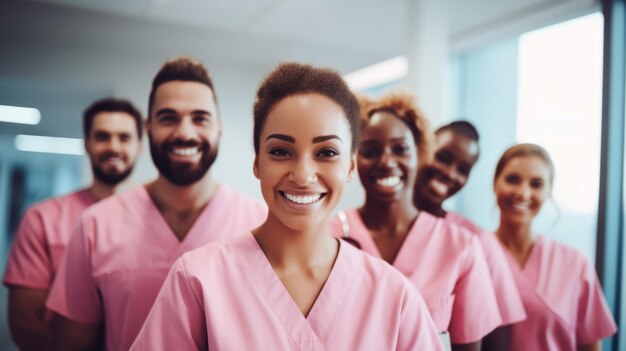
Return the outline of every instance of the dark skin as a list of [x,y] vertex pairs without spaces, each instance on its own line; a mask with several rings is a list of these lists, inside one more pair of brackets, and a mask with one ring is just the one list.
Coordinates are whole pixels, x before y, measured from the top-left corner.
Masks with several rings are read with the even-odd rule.
[[[438,217],[445,217],[446,212],[443,208],[443,203],[463,188],[467,182],[471,171],[479,156],[478,144],[472,139],[466,135],[449,129],[444,129],[436,134],[436,144],[432,161],[421,169],[418,176],[415,200],[419,208]],[[497,350],[504,350],[508,348],[510,337],[510,326],[503,326],[496,329],[483,338],[482,351]]]
[[[366,200],[364,205],[358,210],[363,222],[368,229],[383,259],[389,263],[393,264],[410,229],[417,218],[419,211],[413,200],[416,175],[419,162],[417,154],[416,141],[407,125],[392,113],[384,111],[380,111],[373,114],[362,130],[361,143],[357,160],[359,175],[366,192]],[[480,351],[480,341],[468,344],[456,344],[451,346],[454,351]]]
[[443,202],[461,190],[467,182],[471,171],[479,156],[478,144],[466,135],[447,129],[437,133],[433,159],[429,163],[422,166],[418,175],[416,186],[416,203],[419,208],[438,217],[443,217],[447,214],[443,208]]

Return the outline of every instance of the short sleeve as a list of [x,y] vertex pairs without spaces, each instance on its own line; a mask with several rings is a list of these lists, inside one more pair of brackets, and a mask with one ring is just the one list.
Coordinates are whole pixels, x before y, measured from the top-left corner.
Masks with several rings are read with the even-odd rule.
[[502,324],[491,279],[485,258],[477,238],[472,236],[470,247],[466,252],[465,261],[454,289],[455,297],[449,329],[452,344],[463,344],[475,342],[481,339]]
[[48,290],[54,277],[53,266],[49,252],[43,221],[40,211],[35,208],[30,208],[23,217],[18,228],[13,244],[11,248],[8,260],[3,283],[8,286],[16,286],[41,290]]
[[84,323],[99,323],[102,319],[102,303],[93,273],[92,260],[92,247],[89,242],[89,237],[94,232],[93,218],[83,215],[71,239],[54,281],[47,303],[48,308],[72,320]]
[[524,306],[505,254],[495,235],[490,232],[481,232],[478,237],[486,259],[498,306],[503,325],[509,325],[523,320],[527,317]]
[[206,327],[203,305],[194,292],[183,262],[183,258],[179,258],[172,267],[141,330],[130,350],[208,350]]
[[581,345],[593,343],[614,334],[617,330],[617,327],[609,309],[600,285],[596,272],[585,258],[585,262],[581,278],[582,282],[578,304],[578,312],[576,324],[576,342]]
[[423,300],[417,290],[407,280],[405,295],[403,300],[397,350],[434,350],[432,351],[444,350],[434,323]]

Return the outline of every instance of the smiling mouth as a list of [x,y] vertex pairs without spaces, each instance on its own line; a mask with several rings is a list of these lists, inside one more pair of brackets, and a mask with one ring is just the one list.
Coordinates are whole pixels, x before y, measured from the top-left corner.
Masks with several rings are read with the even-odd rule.
[[429,184],[432,191],[433,190],[437,195],[442,196],[442,197],[447,195],[450,189],[450,186],[442,181],[436,178],[433,178],[430,182]]
[[299,195],[291,194],[281,191],[280,190],[280,194],[289,201],[300,205],[306,205],[314,203],[325,197],[327,193],[321,193],[306,195]]
[[528,212],[530,209],[530,204],[521,202],[513,202],[510,207],[515,211],[518,212]]
[[175,147],[171,148],[171,153],[178,156],[193,156],[199,153],[200,151],[200,147],[196,146],[194,147]]
[[390,188],[397,186],[401,182],[401,178],[397,176],[390,176],[388,177],[376,179],[376,184],[383,187]]

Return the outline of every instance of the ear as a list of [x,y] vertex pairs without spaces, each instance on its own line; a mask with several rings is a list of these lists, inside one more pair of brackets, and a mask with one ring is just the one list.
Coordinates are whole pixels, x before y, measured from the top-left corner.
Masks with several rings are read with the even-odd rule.
[[146,133],[146,134],[150,134],[151,132],[151,119],[149,116],[148,118],[144,120],[144,125]]
[[261,179],[259,177],[258,160],[258,156],[255,156],[254,162],[253,165],[253,171],[254,175],[257,179]]
[[89,139],[87,138],[85,138],[83,144],[84,144],[84,148],[87,154],[89,155],[90,153]]
[[357,167],[356,154],[353,154],[350,159],[350,166],[348,175],[347,180],[347,182],[349,182],[353,179],[355,172],[356,174]]

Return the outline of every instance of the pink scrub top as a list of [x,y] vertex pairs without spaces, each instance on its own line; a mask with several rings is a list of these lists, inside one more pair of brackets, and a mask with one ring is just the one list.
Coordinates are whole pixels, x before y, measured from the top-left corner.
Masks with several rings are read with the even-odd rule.
[[594,268],[582,254],[575,250],[543,237],[539,236],[535,243],[523,269],[503,245],[510,267],[520,292],[527,314],[527,319],[512,326],[511,351],[542,350],[576,350],[577,345],[591,344],[615,333],[617,328],[605,300]]
[[504,252],[496,236],[492,233],[484,230],[465,217],[453,212],[448,212],[445,219],[465,229],[478,237],[487,262],[492,282],[495,292],[500,314],[502,321],[502,325],[509,325],[523,320],[527,317],[522,300],[514,280]]
[[303,315],[276,274],[253,235],[248,234],[218,244],[206,245],[184,255],[175,264],[170,272],[148,317],[131,350],[393,350],[443,350],[434,325],[419,294],[407,279],[380,260],[367,255],[344,242],[340,242],[339,251],[333,267],[308,316]]
[[47,301],[48,308],[74,321],[85,323],[104,323],[106,350],[128,350],[141,327],[168,272],[175,260],[185,252],[210,242],[214,242],[238,233],[243,235],[262,223],[267,215],[267,210],[261,203],[236,192],[224,186],[220,186],[183,240],[179,241],[151,199],[145,187],[139,187],[109,198],[91,207],[82,216],[76,233],[71,240]]
[[85,189],[70,194],[46,200],[35,205],[28,209],[21,221],[10,252],[3,282],[7,286],[13,286],[47,291],[51,286],[56,273],[71,236],[83,211],[96,202],[89,190]]
[[[478,341],[502,324],[489,272],[485,258],[477,238],[463,229],[431,214],[421,211],[405,239],[392,265],[405,275],[416,286],[423,297],[439,332],[449,331],[451,344],[464,344]],[[356,209],[345,211],[349,228],[349,237],[359,243],[362,250],[378,258],[382,257],[374,241]],[[331,223],[333,234],[340,238],[344,236],[342,223],[337,216]]]

